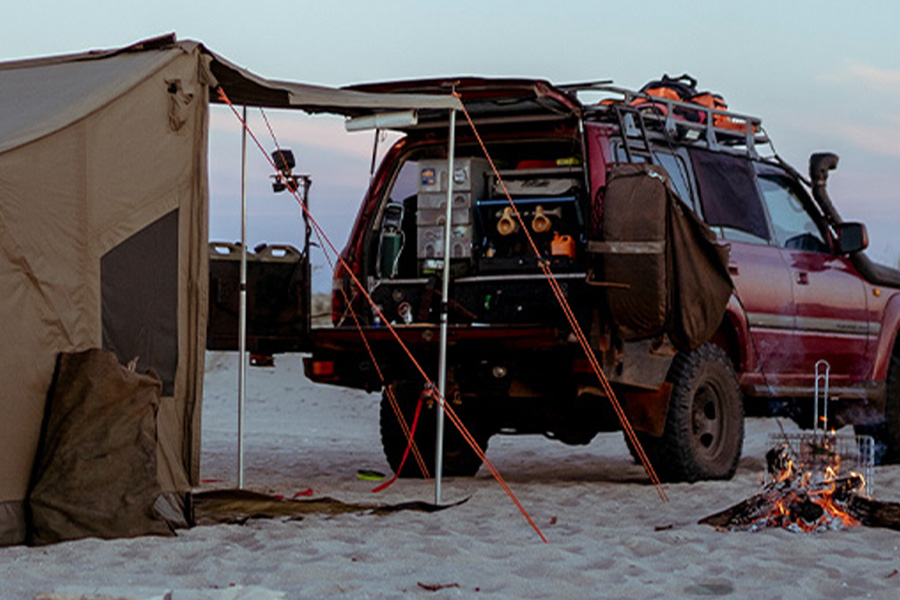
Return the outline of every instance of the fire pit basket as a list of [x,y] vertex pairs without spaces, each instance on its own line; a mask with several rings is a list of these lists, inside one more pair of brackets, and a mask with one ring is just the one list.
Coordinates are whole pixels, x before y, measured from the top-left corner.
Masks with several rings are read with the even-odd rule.
[[809,472],[813,479],[826,479],[830,467],[832,478],[848,476],[852,473],[862,475],[865,481],[865,486],[858,494],[871,498],[873,494],[874,484],[875,445],[873,437],[866,435],[847,435],[830,432],[814,431],[815,432],[770,434],[768,447],[773,448],[786,444],[788,448],[788,456],[793,462],[794,472]]

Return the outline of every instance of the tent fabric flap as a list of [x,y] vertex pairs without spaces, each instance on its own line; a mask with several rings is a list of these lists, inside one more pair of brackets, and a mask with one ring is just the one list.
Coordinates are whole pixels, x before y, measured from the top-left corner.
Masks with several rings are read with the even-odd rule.
[[666,233],[667,196],[665,187],[659,180],[647,176],[643,170],[624,165],[614,168],[609,177],[607,189],[603,202],[603,241],[590,243],[589,249],[603,255],[602,268],[605,279],[620,286],[607,291],[607,301],[612,317],[624,339],[637,339],[659,335],[665,330],[670,308],[668,296],[670,273],[665,241]]
[[10,502],[0,502],[0,546],[13,545],[19,543],[26,538],[27,529],[23,503],[18,501],[12,501]]
[[112,352],[93,348],[85,352],[61,354],[45,416],[45,425],[35,465],[33,482],[28,502],[32,522],[31,542],[41,544],[88,537],[113,538],[152,534],[171,535],[170,525],[153,509],[158,503],[165,504],[157,466],[157,414],[160,405],[161,381],[154,373],[138,374],[120,365]]

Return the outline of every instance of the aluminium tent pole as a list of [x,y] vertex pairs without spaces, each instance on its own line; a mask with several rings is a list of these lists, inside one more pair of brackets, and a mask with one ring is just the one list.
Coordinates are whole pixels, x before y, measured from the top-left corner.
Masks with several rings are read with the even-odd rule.
[[447,174],[447,192],[444,228],[442,294],[440,306],[440,337],[438,385],[439,391],[436,431],[435,492],[435,504],[439,505],[441,501],[441,483],[443,468],[444,404],[446,400],[447,372],[448,319],[451,242],[452,201],[453,197],[456,115],[455,109],[450,109],[450,115]]
[[244,456],[243,436],[247,365],[246,354],[246,335],[247,325],[246,321],[247,283],[247,242],[246,237],[247,209],[247,109],[244,105],[242,118],[245,125],[242,129],[241,189],[241,251],[239,297],[239,349],[238,406],[238,488],[243,490]]

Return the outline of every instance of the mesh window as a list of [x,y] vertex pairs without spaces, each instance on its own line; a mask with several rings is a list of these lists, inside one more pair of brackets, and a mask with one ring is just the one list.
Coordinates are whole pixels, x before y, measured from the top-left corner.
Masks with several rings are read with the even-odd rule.
[[116,354],[123,365],[138,356],[137,370],[141,372],[152,367],[163,381],[163,396],[173,395],[178,356],[177,312],[178,304],[178,210],[161,218],[130,237],[104,255],[101,260],[101,290],[103,346]]
[[708,225],[748,233],[764,242],[769,240],[769,230],[755,180],[753,168],[749,160],[741,157],[695,149],[691,149],[690,153],[695,172],[695,176],[704,217]]

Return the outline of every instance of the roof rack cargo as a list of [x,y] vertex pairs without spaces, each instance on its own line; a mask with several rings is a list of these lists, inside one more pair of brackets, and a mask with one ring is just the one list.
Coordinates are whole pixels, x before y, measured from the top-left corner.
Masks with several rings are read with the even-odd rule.
[[757,149],[758,145],[771,145],[771,141],[765,132],[760,118],[722,109],[695,101],[682,101],[649,94],[627,88],[610,85],[606,82],[558,86],[564,91],[576,95],[580,92],[597,92],[607,95],[599,101],[584,105],[584,118],[589,121],[618,121],[623,128],[623,137],[655,139],[683,144],[695,144],[712,149],[744,154],[754,157],[759,156]]

